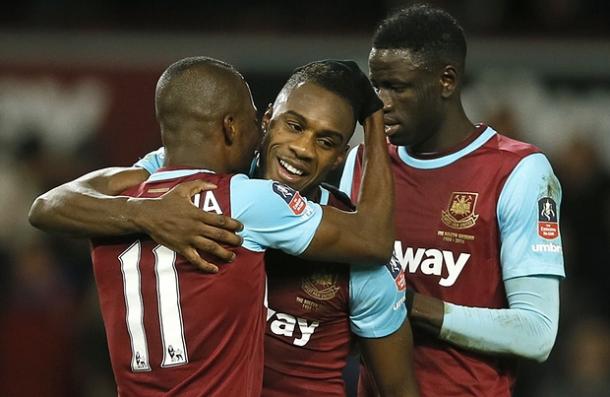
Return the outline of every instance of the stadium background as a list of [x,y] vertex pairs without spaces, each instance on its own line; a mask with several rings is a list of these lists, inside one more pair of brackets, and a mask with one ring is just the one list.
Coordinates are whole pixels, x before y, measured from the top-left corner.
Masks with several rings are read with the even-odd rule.
[[[4,5],[0,18],[0,223],[0,396],[76,396],[91,397],[115,395],[89,262],[87,242],[38,233],[27,224],[27,210],[36,195],[89,170],[110,165],[126,165],[160,144],[153,108],[154,85],[160,73],[171,62],[185,56],[206,55],[226,60],[242,71],[251,85],[258,108],[265,109],[294,67],[320,58],[353,58],[364,68],[375,23],[396,7],[410,3],[390,0],[369,2],[311,0],[306,2],[270,1],[194,1],[24,0]],[[464,102],[472,121],[484,121],[506,134],[536,143],[548,154],[563,185],[562,229],[568,278],[563,284],[560,332],[553,353],[545,365],[523,363],[515,396],[606,396],[610,394],[610,330],[608,281],[610,277],[610,142],[610,3],[599,0],[461,0],[432,2],[449,10],[463,25],[470,41]]]

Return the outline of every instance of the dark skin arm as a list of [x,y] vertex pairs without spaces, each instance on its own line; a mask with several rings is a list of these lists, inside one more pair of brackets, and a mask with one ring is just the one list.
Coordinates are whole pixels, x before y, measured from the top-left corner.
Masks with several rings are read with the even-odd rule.
[[[199,210],[190,201],[190,196],[210,186],[201,181],[195,181],[180,185],[157,199],[144,199],[113,196],[147,179],[148,173],[140,168],[109,168],[90,173],[74,181],[62,185],[37,198],[30,211],[29,217],[31,224],[45,231],[58,231],[86,237],[144,233],[149,235],[156,241],[179,253],[202,270],[216,272],[217,267],[201,258],[199,251],[211,254],[225,261],[231,261],[234,255],[219,244],[241,245],[241,238],[230,232],[241,229],[241,225],[233,219]],[[394,237],[393,206],[393,182],[383,129],[383,111],[377,111],[365,121],[365,140],[367,147],[365,170],[359,211],[348,213],[329,207],[325,207],[323,218],[311,243],[303,255],[307,257],[351,263],[385,263],[391,254]]]
[[364,123],[365,139],[365,156],[364,171],[360,199],[357,212],[347,213],[331,207],[324,207],[324,212],[322,220],[310,245],[302,255],[310,259],[332,260],[349,263],[360,264],[385,263],[389,260],[393,248],[394,236],[394,222],[393,218],[394,196],[394,184],[388,155],[383,123],[383,112],[379,110],[368,117]]
[[395,333],[381,338],[360,338],[359,343],[368,369],[373,375],[380,397],[414,397],[419,396],[418,388],[413,367],[413,341],[411,327],[407,318],[402,326]]
[[191,203],[190,198],[199,191],[214,188],[214,185],[201,181],[188,182],[177,186],[159,198],[151,199],[132,198],[124,196],[115,196],[129,187],[137,185],[147,179],[149,175],[145,170],[138,168],[108,168],[93,172],[57,187],[37,198],[30,209],[29,220],[32,225],[46,231],[62,232],[82,237],[108,236],[141,233],[149,234],[153,239],[179,253],[203,270],[213,272],[218,271],[216,266],[202,259],[197,250],[208,252],[225,261],[232,261],[234,254],[221,246],[222,243],[237,246],[241,244],[241,238],[232,232],[243,228],[240,223],[230,218],[212,213],[203,212]]

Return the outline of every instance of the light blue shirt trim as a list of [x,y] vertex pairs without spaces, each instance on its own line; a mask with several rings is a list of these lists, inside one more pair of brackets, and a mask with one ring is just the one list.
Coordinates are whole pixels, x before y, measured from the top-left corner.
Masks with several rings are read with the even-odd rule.
[[328,205],[329,197],[330,197],[330,193],[328,190],[321,186],[319,186],[320,192],[320,197],[319,204],[322,205]]
[[207,173],[214,174],[214,172],[210,170],[204,169],[182,169],[178,170],[174,170],[158,172],[152,173],[146,182],[155,182],[172,179],[184,177],[192,175],[198,173]]
[[351,329],[356,335],[366,338],[377,338],[386,336],[398,330],[403,323],[407,315],[406,308],[404,304],[405,298],[404,290],[400,291],[397,287],[394,279],[386,266],[352,266],[350,272],[350,317]]
[[138,167],[145,169],[150,175],[154,174],[157,170],[163,166],[165,159],[165,152],[163,146],[155,151],[147,153],[144,157],[137,161],[133,166]]
[[508,178],[499,197],[497,205],[497,218],[499,227],[501,244],[500,251],[501,264],[504,280],[519,277],[534,275],[552,275],[561,277],[565,276],[562,248],[561,235],[553,239],[545,239],[538,234],[538,201],[544,197],[551,197],[556,203],[558,224],[560,219],[561,188],[548,160],[542,153],[536,153],[523,158],[514,169]]
[[339,189],[341,191],[353,200],[351,192],[352,188],[355,163],[357,155],[358,149],[360,145],[359,145],[351,149],[347,157],[340,182]]
[[420,169],[434,169],[444,167],[453,163],[463,157],[475,151],[483,145],[496,134],[496,131],[489,127],[487,127],[485,131],[471,143],[462,149],[443,157],[431,159],[421,159],[415,158],[409,155],[405,147],[403,146],[398,147],[398,154],[401,160],[406,164],[412,167]]
[[[244,229],[239,233],[244,239],[243,247],[252,251],[261,252],[269,248],[278,249],[292,255],[299,255],[309,246],[322,219],[322,208],[319,204],[309,201],[305,197],[296,198],[295,201],[303,200],[299,211],[292,210],[290,203],[296,192],[288,187],[277,182],[268,180],[249,179],[246,175],[240,174],[232,177],[231,182],[231,216],[243,223]],[[287,197],[278,192],[278,187],[290,197]]]

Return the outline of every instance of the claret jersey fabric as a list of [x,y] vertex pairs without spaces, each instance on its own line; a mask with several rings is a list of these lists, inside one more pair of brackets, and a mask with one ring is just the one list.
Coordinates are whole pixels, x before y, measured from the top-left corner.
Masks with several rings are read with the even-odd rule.
[[[265,257],[268,281],[269,306],[265,339],[265,365],[263,397],[292,397],[297,396],[344,397],[345,393],[342,372],[345,366],[353,334],[366,338],[384,337],[396,331],[406,319],[406,310],[404,304],[404,275],[401,269],[386,265],[360,266],[312,261],[292,256],[276,250],[269,250]],[[345,195],[328,186],[320,190],[320,203],[351,212],[353,207]]]
[[271,247],[297,255],[307,248],[321,220],[322,210],[318,204],[309,202],[292,189],[276,182],[250,179],[244,175],[218,175],[206,170],[176,169],[162,169],[138,187],[125,191],[126,195],[137,197],[158,197],[179,183],[199,179],[214,183],[219,188],[195,195],[194,204],[206,211],[220,213],[236,218],[245,225],[242,233],[244,244],[236,250],[235,262],[220,265],[218,274],[204,274],[174,252],[143,235],[116,238],[96,239],[92,242],[92,256],[95,276],[114,374],[119,395],[123,397],[132,396],[214,396],[223,397],[260,396],[263,372],[263,343],[266,311],[264,306],[265,286],[264,251]]
[[[564,276],[562,250],[558,224],[561,189],[547,159],[536,147],[504,137],[488,127],[480,125],[468,140],[453,151],[436,156],[412,157],[405,148],[388,145],[396,189],[396,204],[395,213],[397,237],[392,261],[400,265],[405,272],[407,287],[455,304],[478,307],[505,308],[507,304],[503,281],[512,278],[533,275]],[[510,396],[515,379],[516,359],[479,354],[456,347],[420,332],[414,332],[414,364],[422,396]],[[362,171],[362,147],[353,150],[348,157],[340,188],[356,200],[359,191]]]

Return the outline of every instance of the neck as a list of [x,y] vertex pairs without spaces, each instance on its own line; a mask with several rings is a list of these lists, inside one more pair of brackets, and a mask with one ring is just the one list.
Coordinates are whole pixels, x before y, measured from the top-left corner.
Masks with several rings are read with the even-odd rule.
[[228,173],[231,171],[223,159],[217,151],[216,153],[204,150],[200,147],[178,148],[168,148],[166,145],[166,154],[164,166],[169,167],[187,167],[199,169],[207,169],[219,173]]
[[416,154],[421,154],[442,152],[451,148],[466,140],[468,136],[472,133],[475,128],[474,124],[468,119],[460,103],[459,105],[451,108],[440,123],[436,127],[436,132],[432,134],[427,140],[418,144],[409,147],[409,152]]

